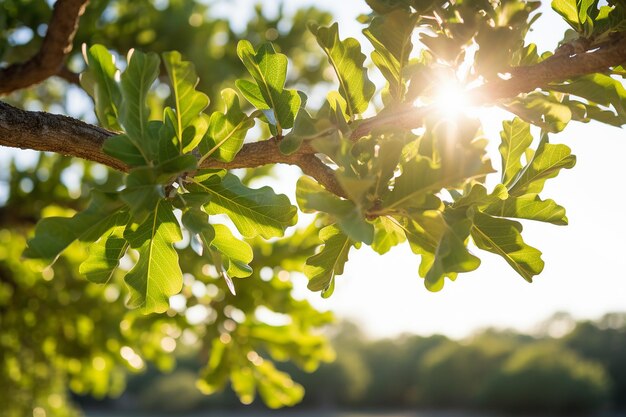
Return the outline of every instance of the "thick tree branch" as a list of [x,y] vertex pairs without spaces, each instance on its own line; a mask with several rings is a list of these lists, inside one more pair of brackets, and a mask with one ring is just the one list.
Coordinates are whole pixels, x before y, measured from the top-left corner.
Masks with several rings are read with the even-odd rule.
[[539,88],[549,88],[549,84],[566,80],[589,74],[605,72],[612,67],[626,63],[626,32],[615,33],[609,41],[597,48],[572,55],[564,54],[556,54],[535,65],[515,68],[511,70],[512,77],[508,80],[500,80],[488,83],[471,92],[476,103],[482,104],[505,98],[510,98],[522,93],[529,92]]
[[54,7],[46,35],[38,52],[26,62],[13,64],[0,71],[0,95],[7,94],[19,89],[25,88],[43,81],[53,75],[59,74],[63,67],[66,57],[70,53],[80,17],[83,13],[88,0],[57,0]]
[[115,134],[106,130],[69,117],[41,112],[34,112],[21,110],[0,101],[0,145],[24,149],[53,152],[65,155],[73,156],[107,165],[117,170],[127,170],[126,165],[114,158],[105,154],[101,149],[104,141]]
[[[489,82],[468,92],[470,101],[476,105],[488,105],[496,103],[500,99],[512,98],[522,93],[530,92],[538,88],[548,88],[551,83],[559,82],[589,74],[605,72],[612,67],[626,63],[626,31],[615,34],[610,40],[598,48],[571,55],[565,54],[557,54],[537,64],[523,67],[518,67],[511,69],[511,78],[506,80],[502,79]],[[366,135],[373,130],[392,126],[403,129],[413,129],[421,126],[426,113],[430,111],[429,107],[416,108],[407,104],[406,108],[396,110],[391,114],[382,114],[363,121],[353,133],[351,138],[355,140]]]
[[[115,133],[69,117],[41,112],[32,112],[19,109],[0,101],[0,145],[17,148],[54,152],[59,154],[77,157],[87,160],[100,163],[121,171],[126,171],[130,168],[122,162],[102,152],[102,144]],[[231,162],[225,163],[214,160],[206,160],[200,168],[251,168],[269,164],[283,163],[300,167],[304,173],[314,178],[330,191],[341,196],[345,194],[337,181],[331,168],[324,164],[315,156],[315,152],[308,144],[304,144],[298,151],[290,155],[285,155],[280,152],[276,137],[268,140],[246,144]]]

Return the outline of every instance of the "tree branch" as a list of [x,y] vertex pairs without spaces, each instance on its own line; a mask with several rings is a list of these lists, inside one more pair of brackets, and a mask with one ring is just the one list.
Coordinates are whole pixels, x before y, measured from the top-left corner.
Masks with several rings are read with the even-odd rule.
[[[537,64],[530,66],[511,68],[511,78],[507,80],[501,79],[489,82],[468,92],[470,101],[476,105],[489,105],[506,98],[512,98],[522,93],[530,92],[538,88],[548,88],[551,83],[559,82],[589,74],[605,72],[611,68],[626,62],[626,31],[615,34],[609,41],[595,49],[571,55],[567,54],[560,54],[554,55]],[[429,106],[418,108],[408,105],[389,114],[381,114],[369,119],[363,120],[351,136],[354,141],[376,129],[392,126],[403,129],[413,129],[421,126],[426,113],[432,110]]]
[[[119,171],[128,171],[129,167],[122,162],[104,153],[102,147],[105,140],[115,135],[115,133],[66,116],[21,110],[0,101],[0,145],[17,148],[53,152],[64,155],[77,157],[106,165]],[[300,167],[304,173],[314,178],[328,190],[340,196],[346,195],[334,176],[333,170],[319,160],[315,155],[315,151],[307,144],[303,144],[298,151],[290,155],[285,155],[280,152],[277,138],[271,138],[267,140],[245,144],[233,161],[226,163],[214,160],[205,160],[200,168],[223,168],[227,169],[244,168],[251,168],[269,164],[283,163]]]
[[[54,152],[100,163],[121,171],[127,171],[130,167],[101,151],[104,141],[116,133],[65,116],[20,110],[0,101],[0,145],[18,148]],[[490,104],[500,99],[510,97],[539,88],[549,88],[550,83],[562,81],[586,74],[605,71],[626,61],[626,33],[619,33],[608,43],[597,49],[571,55],[555,55],[535,65],[513,69],[511,79],[493,81],[471,91],[474,104]],[[214,160],[206,160],[200,168],[250,168],[270,164],[284,163],[300,167],[304,173],[314,178],[328,190],[340,196],[345,196],[345,192],[339,184],[332,169],[315,156],[315,150],[306,142],[293,154],[285,155],[280,152],[276,137],[262,141],[245,144],[233,161],[226,163]],[[353,141],[375,130],[391,126],[409,129],[421,126],[424,116],[430,109],[426,107],[418,109],[408,105],[391,113],[386,113],[361,121],[352,135]]]
[[76,73],[72,71],[66,66],[65,65],[61,67],[61,68],[57,73],[56,75],[71,84],[78,85],[80,85],[80,79],[79,74]]
[[605,72],[612,67],[626,63],[626,32],[615,33],[608,42],[597,48],[572,55],[564,54],[556,54],[535,65],[512,68],[511,73],[512,77],[508,80],[500,80],[491,82],[477,88],[471,92],[473,100],[478,103],[484,104],[500,99],[514,97],[519,94],[532,91],[538,88],[549,88],[549,84],[566,80],[589,74]]
[[57,0],[54,7],[46,35],[38,52],[26,62],[13,64],[0,71],[0,96],[39,83],[53,75],[59,74],[62,70],[66,57],[70,53],[80,17],[83,13],[89,0]]
[[118,160],[102,152],[102,146],[105,140],[114,135],[114,133],[69,117],[41,112],[32,112],[19,109],[0,101],[0,145],[17,148],[54,152],[64,155],[73,156],[103,164],[118,170],[127,171],[128,167]]

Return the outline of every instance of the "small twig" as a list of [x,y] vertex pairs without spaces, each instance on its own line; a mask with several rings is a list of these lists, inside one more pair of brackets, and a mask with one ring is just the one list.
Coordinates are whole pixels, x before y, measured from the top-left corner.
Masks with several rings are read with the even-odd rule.
[[53,75],[59,74],[62,69],[67,55],[71,52],[74,36],[78,27],[78,22],[89,0],[57,0],[54,6],[51,19],[48,25],[48,30],[39,50],[34,56],[25,62],[12,64],[0,71],[0,95],[7,94],[19,89],[25,88],[41,82]]
[[78,85],[80,85],[80,79],[79,74],[75,73],[68,68],[67,66],[63,66],[58,72],[56,75],[71,84]]

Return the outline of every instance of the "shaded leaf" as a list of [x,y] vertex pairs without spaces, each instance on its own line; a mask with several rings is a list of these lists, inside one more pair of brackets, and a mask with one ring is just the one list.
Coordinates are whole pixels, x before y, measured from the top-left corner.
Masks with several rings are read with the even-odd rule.
[[113,216],[107,218],[109,228],[94,242],[89,245],[89,255],[86,260],[82,262],[79,268],[80,274],[85,275],[86,279],[92,282],[103,284],[109,281],[113,273],[119,265],[119,261],[125,253],[129,243],[123,237],[124,230],[130,218],[128,211],[119,211]]
[[227,214],[233,222],[241,234],[246,237],[254,237],[259,235],[266,239],[271,237],[282,236],[286,228],[295,224],[297,220],[297,208],[290,204],[288,197],[275,194],[270,187],[263,187],[259,189],[252,189],[245,186],[235,175],[228,173],[222,178],[216,175],[212,175],[196,177],[193,181],[198,191],[205,192],[211,196],[211,200],[205,208],[208,214]]
[[64,217],[50,217],[42,219],[36,226],[34,235],[28,242],[28,246],[22,255],[28,258],[48,260],[53,263],[61,252],[67,248],[70,244],[77,240],[84,242],[94,242],[110,228],[110,222],[118,216],[118,212],[123,206],[115,195],[96,192],[93,192],[91,201],[87,209],[70,218]]
[[322,188],[316,181],[303,175],[298,181],[296,189],[296,199],[301,210],[309,213],[317,211],[324,212],[332,215],[343,232],[347,234],[352,240],[368,244],[372,243],[374,236],[374,226],[365,220],[363,215],[359,209],[352,201],[348,200],[342,199]]

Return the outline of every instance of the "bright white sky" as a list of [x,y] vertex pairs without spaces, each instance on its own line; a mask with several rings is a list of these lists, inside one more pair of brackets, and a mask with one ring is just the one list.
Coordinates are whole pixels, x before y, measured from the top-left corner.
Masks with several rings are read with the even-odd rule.
[[[476,272],[461,275],[456,282],[448,282],[440,293],[427,292],[417,271],[419,261],[406,244],[381,257],[367,247],[352,252],[344,274],[337,278],[335,294],[327,301],[307,291],[305,278],[296,279],[297,295],[309,299],[319,308],[332,310],[339,316],[357,321],[369,335],[376,337],[391,336],[404,332],[414,332],[422,334],[443,333],[453,337],[462,337],[486,326],[511,327],[527,330],[556,311],[567,311],[579,318],[596,318],[607,312],[626,309],[626,222],[623,217],[626,198],[622,190],[624,174],[621,159],[626,153],[626,137],[622,130],[597,124],[571,124],[565,132],[552,138],[553,142],[567,143],[578,157],[578,165],[549,182],[543,195],[566,207],[571,225],[565,227],[526,223],[524,236],[527,242],[543,251],[546,267],[533,284],[526,283],[501,258],[482,251],[478,254],[484,262]],[[363,0],[315,0],[317,7],[333,11],[340,23],[341,37],[353,36],[367,44],[354,17],[368,10]],[[560,38],[565,25],[545,6],[544,14],[530,40],[539,44],[541,50],[553,48]],[[232,17],[240,27],[247,17],[243,12],[251,10],[256,0],[222,1],[216,1],[211,13]],[[491,148],[495,166],[498,162],[497,145],[500,123],[497,115],[485,117],[486,132],[494,141]],[[306,0],[285,1],[287,12],[314,2]],[[283,183],[278,186],[292,196],[294,183]],[[275,10],[277,1],[262,1],[270,14]]]
[[[298,295],[308,298],[319,308],[333,310],[339,317],[347,317],[360,323],[368,334],[375,337],[391,336],[404,332],[414,332],[422,334],[442,333],[455,337],[462,337],[484,327],[493,326],[532,330],[537,323],[558,311],[568,311],[578,318],[596,318],[607,312],[626,310],[626,222],[623,218],[626,199],[622,190],[624,174],[622,158],[626,153],[626,136],[622,130],[601,125],[574,123],[551,141],[568,144],[578,158],[577,166],[549,182],[543,195],[566,207],[570,225],[561,227],[545,224],[525,223],[525,241],[541,249],[547,266],[531,285],[518,276],[500,257],[480,251],[482,265],[476,272],[460,275],[456,282],[447,282],[443,290],[435,294],[427,291],[417,273],[419,259],[404,245],[381,257],[367,247],[352,252],[344,274],[337,278],[335,293],[328,301],[306,291],[304,278],[298,281]],[[333,11],[339,22],[341,37],[352,36],[367,43],[360,32],[362,28],[353,18],[369,10],[363,0],[316,0],[315,5]],[[543,14],[529,40],[538,44],[541,50],[554,49],[566,26],[549,7],[544,6]],[[497,143],[502,112],[485,117],[486,132],[494,141],[491,148],[494,164],[498,164]],[[217,3],[225,5],[225,14],[244,20],[241,10],[250,10],[254,0],[241,0]],[[313,1],[286,1],[288,11]],[[266,1],[268,13],[275,9],[276,1]]]

